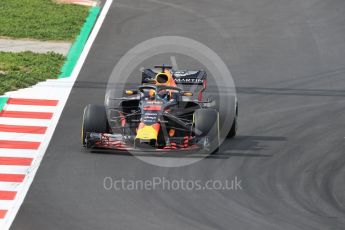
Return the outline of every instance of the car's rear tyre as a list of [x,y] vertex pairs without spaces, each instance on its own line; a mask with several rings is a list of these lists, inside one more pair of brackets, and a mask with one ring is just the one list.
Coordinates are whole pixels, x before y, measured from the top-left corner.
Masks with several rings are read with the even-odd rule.
[[209,153],[214,153],[218,151],[220,145],[219,130],[219,114],[215,109],[211,109],[207,108],[209,109],[199,109],[195,110],[194,115],[194,128],[196,139],[198,140],[198,144],[202,146]]
[[86,138],[86,134],[91,132],[98,133],[107,133],[109,130],[109,126],[105,107],[102,105],[94,105],[90,104],[85,107],[84,112],[83,119],[81,136],[82,140],[82,145],[86,147],[87,147]]
[[235,116],[233,121],[232,126],[227,136],[227,138],[232,138],[236,136],[238,128],[238,105],[236,105],[236,111]]

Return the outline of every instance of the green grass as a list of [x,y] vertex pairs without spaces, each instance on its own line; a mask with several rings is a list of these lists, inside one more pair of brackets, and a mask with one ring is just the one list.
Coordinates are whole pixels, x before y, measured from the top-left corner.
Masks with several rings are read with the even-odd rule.
[[43,40],[63,40],[70,41],[74,40],[83,24],[85,19],[88,15],[89,7],[65,4],[58,4],[50,0],[0,0],[0,36],[19,38],[29,38]]
[[0,95],[1,95],[8,91],[11,91],[31,86],[41,81],[48,79],[56,78],[60,74],[60,70],[66,58],[59,54],[54,53],[40,54],[30,52],[14,53],[4,52],[0,52]]

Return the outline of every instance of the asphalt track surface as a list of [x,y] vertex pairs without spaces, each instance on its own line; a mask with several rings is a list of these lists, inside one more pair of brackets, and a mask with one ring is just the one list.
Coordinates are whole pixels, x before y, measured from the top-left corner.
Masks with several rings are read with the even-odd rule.
[[[301,229],[340,230],[345,228],[345,157],[344,153],[345,73],[345,2],[341,0],[243,0],[239,1],[213,0],[120,0],[113,4],[87,59],[69,99],[48,150],[26,198],[13,224],[12,229],[187,229],[281,229],[288,230]],[[145,163],[132,156],[107,154],[91,154],[81,150],[79,138],[83,107],[89,103],[102,103],[105,92],[106,83],[114,66],[124,53],[137,44],[147,39],[164,35],[176,35],[188,37],[202,42],[218,53],[227,64],[234,78],[237,88],[240,106],[239,134],[235,139],[227,142],[219,154],[185,167],[171,168],[162,168]],[[109,176],[114,178],[137,179],[151,179],[155,177],[165,177],[169,179],[230,179],[236,176],[242,180],[242,191],[108,191],[103,188],[103,179]],[[184,60],[177,60],[180,65]]]

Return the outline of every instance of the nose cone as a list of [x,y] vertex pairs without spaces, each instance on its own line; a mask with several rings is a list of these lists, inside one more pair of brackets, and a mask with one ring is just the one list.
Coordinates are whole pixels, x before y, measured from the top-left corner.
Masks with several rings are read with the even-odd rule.
[[158,136],[158,131],[159,133],[160,126],[157,122],[157,124],[150,125],[146,125],[142,123],[139,126],[136,137],[136,139],[145,140],[157,140]]

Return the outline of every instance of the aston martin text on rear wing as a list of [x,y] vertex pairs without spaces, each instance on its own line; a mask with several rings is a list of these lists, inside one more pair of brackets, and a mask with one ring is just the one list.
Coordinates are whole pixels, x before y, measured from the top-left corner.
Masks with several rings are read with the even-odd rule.
[[[185,85],[203,85],[207,79],[207,75],[205,71],[201,70],[196,71],[186,70],[181,70],[177,71],[172,71],[172,75],[176,84]],[[153,69],[145,69],[142,73],[142,83],[148,83],[152,82],[155,78],[158,72],[157,72]]]

